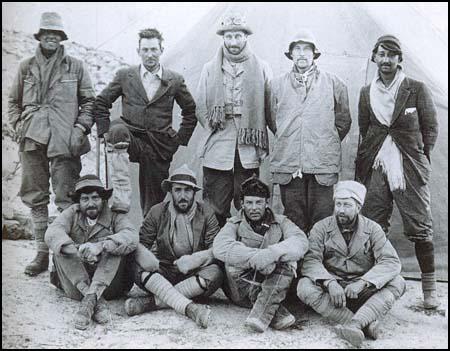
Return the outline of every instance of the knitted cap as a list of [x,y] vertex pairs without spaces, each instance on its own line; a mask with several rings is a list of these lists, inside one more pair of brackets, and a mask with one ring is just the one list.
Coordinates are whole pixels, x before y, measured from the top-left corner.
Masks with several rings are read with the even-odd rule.
[[226,15],[225,15],[222,20],[219,28],[216,33],[219,35],[223,35],[226,31],[243,31],[247,33],[247,35],[249,35],[253,34],[253,33],[249,26],[247,25],[245,17],[242,14],[238,13],[231,13]]
[[341,181],[336,184],[334,192],[334,199],[341,198],[339,199],[348,198],[352,198],[356,200],[360,205],[363,205],[365,199],[366,193],[366,187],[362,184],[358,182],[354,181]]

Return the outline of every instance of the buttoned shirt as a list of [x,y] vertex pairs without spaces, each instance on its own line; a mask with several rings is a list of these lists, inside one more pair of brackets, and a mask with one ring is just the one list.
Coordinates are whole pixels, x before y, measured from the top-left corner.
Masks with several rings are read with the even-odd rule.
[[146,69],[143,65],[140,65],[140,77],[149,100],[150,102],[155,95],[161,84],[162,70],[162,65],[159,65],[159,69],[155,72],[151,72]]

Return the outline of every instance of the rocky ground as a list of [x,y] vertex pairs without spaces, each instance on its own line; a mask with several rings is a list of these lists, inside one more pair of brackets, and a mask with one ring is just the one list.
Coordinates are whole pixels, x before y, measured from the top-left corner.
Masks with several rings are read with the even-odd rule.
[[[348,343],[338,338],[334,333],[331,325],[320,319],[318,315],[310,311],[305,311],[295,306],[291,308],[296,311],[297,322],[294,328],[284,331],[270,330],[263,334],[255,334],[242,327],[249,310],[230,305],[220,289],[213,297],[210,303],[212,310],[212,317],[208,329],[200,329],[190,320],[169,309],[132,317],[127,316],[123,307],[124,299],[109,302],[111,321],[107,326],[93,325],[85,331],[74,329],[72,319],[80,303],[64,297],[62,292],[50,285],[48,271],[36,277],[28,277],[23,272],[25,266],[34,256],[33,242],[25,240],[2,240],[2,348],[91,348],[95,349],[124,348],[275,348],[307,348],[342,349],[351,347]],[[429,314],[420,309],[420,282],[408,281],[406,293],[394,306],[383,322],[383,330],[381,339],[374,341],[367,340],[363,344],[364,348],[377,349],[382,348],[431,349],[448,348],[448,318],[445,314],[448,301],[448,284],[438,283],[438,294],[443,304],[442,309],[437,313]],[[135,286],[131,292],[132,295],[141,293]]]

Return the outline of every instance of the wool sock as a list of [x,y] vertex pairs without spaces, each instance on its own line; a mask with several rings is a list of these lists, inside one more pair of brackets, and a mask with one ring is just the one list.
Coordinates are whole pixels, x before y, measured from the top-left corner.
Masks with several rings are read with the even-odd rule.
[[364,305],[360,307],[351,320],[350,323],[354,323],[361,329],[367,326],[372,322],[384,316],[392,307],[396,299],[394,295],[391,291],[386,288],[383,288],[375,294],[370,297]]

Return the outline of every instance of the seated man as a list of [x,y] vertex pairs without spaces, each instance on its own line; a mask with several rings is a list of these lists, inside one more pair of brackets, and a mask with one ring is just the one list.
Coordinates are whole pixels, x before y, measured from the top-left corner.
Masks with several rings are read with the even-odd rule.
[[117,213],[109,208],[107,202],[112,194],[112,189],[106,190],[97,176],[93,175],[85,175],[78,180],[75,186],[75,191],[71,196],[75,203],[60,214],[49,227],[45,235],[45,241],[53,253],[53,262],[56,272],[51,272],[51,281],[54,285],[63,290],[68,297],[77,300],[82,300],[80,308],[75,316],[75,328],[80,329],[85,329],[89,326],[92,316],[97,323],[103,324],[109,321],[109,311],[105,299],[115,299],[125,295],[131,289],[133,282],[132,275],[127,271],[132,261],[131,253],[135,250],[138,244],[138,234],[125,214]]
[[297,266],[297,261],[301,259],[308,249],[308,241],[304,232],[284,216],[274,214],[268,206],[268,200],[270,196],[269,187],[254,176],[245,181],[241,187],[241,200],[242,208],[235,217],[230,218],[214,240],[213,248],[214,256],[224,262],[227,279],[227,284],[223,287],[226,294],[235,304],[252,309],[245,323],[247,327],[259,332],[264,332],[270,326],[275,329],[286,329],[296,321],[294,317],[281,303],[285,300],[287,292],[294,277]]
[[[140,242],[146,248],[136,258],[137,265],[136,284],[151,294],[147,297],[128,298],[125,303],[125,310],[129,316],[166,307],[171,307],[177,312],[185,315],[193,320],[202,328],[207,328],[210,311],[209,307],[194,303],[190,299],[196,297],[207,297],[214,293],[222,284],[222,272],[220,268],[215,262],[211,248],[214,238],[219,230],[218,223],[213,211],[204,204],[195,200],[195,192],[201,189],[197,185],[195,174],[184,164],[167,179],[162,182],[163,191],[169,193],[168,199],[152,207],[146,217],[140,230]],[[153,268],[143,264],[142,258],[151,255],[151,249],[155,252],[157,260]]]
[[405,282],[400,275],[401,265],[398,255],[386,236],[380,225],[359,214],[365,198],[366,188],[361,184],[354,181],[341,181],[336,186],[334,194],[335,214],[316,223],[309,234],[310,250],[306,255],[302,267],[302,274],[305,278],[300,279],[297,289],[299,298],[321,315],[339,324],[336,328],[337,334],[355,346],[360,346],[364,338],[364,333],[375,340],[379,333],[377,320],[390,310],[395,300],[402,296],[405,290]]

